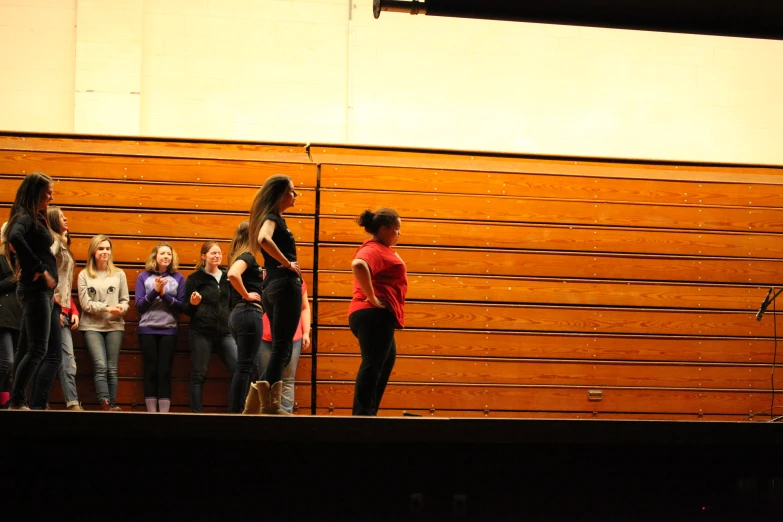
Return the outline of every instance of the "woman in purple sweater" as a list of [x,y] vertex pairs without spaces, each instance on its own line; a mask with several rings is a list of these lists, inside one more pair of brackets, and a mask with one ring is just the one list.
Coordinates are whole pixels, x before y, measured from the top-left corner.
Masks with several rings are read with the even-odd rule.
[[183,277],[178,271],[178,257],[172,246],[165,241],[154,246],[146,262],[146,271],[139,274],[135,290],[136,308],[139,314],[138,338],[143,359],[145,403],[149,412],[168,412],[171,404],[171,371],[177,340],[179,314],[182,310],[185,294],[185,282]]

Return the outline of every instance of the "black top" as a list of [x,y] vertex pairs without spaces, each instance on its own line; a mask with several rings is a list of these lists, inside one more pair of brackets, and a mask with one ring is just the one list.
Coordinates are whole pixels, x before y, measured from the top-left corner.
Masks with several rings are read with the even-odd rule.
[[56,259],[51,250],[53,238],[41,213],[35,221],[29,214],[21,214],[8,233],[8,241],[15,251],[21,268],[21,276],[19,282],[34,289],[47,290],[46,279],[42,277],[33,282],[36,273],[47,271],[56,282],[58,278],[58,273]]
[[[248,293],[255,292],[261,295],[262,291],[263,275],[262,269],[254,257],[250,252],[246,252],[237,257],[236,261],[242,260],[247,264],[247,268],[242,274],[241,279]],[[230,307],[232,308],[241,302],[245,302],[238,292],[231,286]],[[262,304],[258,302],[259,306]]]
[[[230,297],[232,288],[229,282],[226,268],[220,266],[221,278],[219,283],[213,276],[201,269],[195,271],[188,276],[185,285],[185,295],[183,309],[184,313],[191,317],[190,328],[202,332],[221,335],[229,333],[228,322]],[[190,304],[190,296],[196,290],[202,297],[201,302],[197,305]]]
[[[274,221],[276,225],[272,238],[273,241],[289,262],[297,262],[295,238],[293,234],[288,228],[284,219],[279,214],[271,213],[264,217],[262,223],[268,220]],[[262,249],[266,272],[268,281],[281,277],[298,277],[297,273],[284,267],[278,268],[281,263]]]
[[21,307],[15,293],[17,285],[13,278],[13,270],[4,255],[0,255],[0,328],[6,328],[15,330],[19,330],[21,325],[22,315]]

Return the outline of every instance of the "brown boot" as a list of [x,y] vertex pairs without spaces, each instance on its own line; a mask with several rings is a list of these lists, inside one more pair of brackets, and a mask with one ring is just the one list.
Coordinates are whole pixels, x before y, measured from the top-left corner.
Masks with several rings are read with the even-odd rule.
[[103,411],[111,411],[111,408],[110,404],[108,400],[102,400],[99,405],[100,410]]
[[257,387],[257,383],[251,383],[248,392],[246,399],[245,405],[242,414],[251,414],[255,415],[260,414],[262,405]]
[[271,388],[270,395],[270,402],[269,411],[261,412],[275,415],[290,415],[290,413],[284,410],[281,403],[282,397],[282,392],[283,382],[278,380]]
[[261,405],[261,409],[260,413],[264,414],[268,414],[270,411],[270,402],[271,398],[270,387],[269,383],[266,381],[259,381],[255,383],[257,388]]

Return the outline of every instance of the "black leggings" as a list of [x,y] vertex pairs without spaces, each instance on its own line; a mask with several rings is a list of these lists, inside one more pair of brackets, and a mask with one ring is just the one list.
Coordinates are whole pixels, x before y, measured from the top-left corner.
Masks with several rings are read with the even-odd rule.
[[271,355],[265,372],[266,378],[271,385],[282,380],[283,371],[290,361],[293,347],[293,338],[301,318],[302,298],[302,281],[298,277],[282,276],[266,282],[263,290],[262,299],[264,310],[270,322],[272,341]]
[[139,334],[138,339],[143,358],[144,380],[144,394],[146,398],[171,399],[171,372],[174,353],[177,342],[177,335]]
[[375,416],[377,412],[396,359],[396,344],[394,338],[394,332],[396,321],[395,316],[386,309],[374,308],[356,311],[349,316],[349,324],[352,332],[358,339],[361,351],[362,361],[356,379],[353,407],[353,415]]

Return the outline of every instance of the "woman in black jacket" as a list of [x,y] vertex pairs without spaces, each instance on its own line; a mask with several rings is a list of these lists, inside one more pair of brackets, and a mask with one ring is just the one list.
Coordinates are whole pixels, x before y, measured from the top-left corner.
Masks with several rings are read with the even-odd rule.
[[[18,344],[19,334],[22,318],[22,312],[16,296],[17,283],[14,277],[13,269],[6,256],[6,245],[3,241],[0,245],[0,408],[7,408],[10,398],[11,370],[13,366],[14,353]],[[3,224],[0,236],[4,236],[7,224]]]
[[[59,326],[59,317],[52,314],[54,289],[59,281],[55,255],[50,251],[53,240],[46,213],[53,196],[53,184],[51,178],[41,173],[31,173],[24,178],[18,190],[11,210],[8,224],[2,239],[16,252],[16,276],[19,282],[16,293],[23,310],[17,361],[9,409],[30,409],[26,404],[26,392],[28,385],[44,357],[61,359],[61,347],[48,343],[51,329]],[[50,378],[42,371],[38,380]],[[47,365],[47,368],[58,368],[60,363]]]
[[228,322],[229,310],[230,285],[227,275],[227,269],[220,266],[222,259],[222,250],[216,242],[210,241],[204,243],[201,249],[201,260],[195,271],[186,279],[184,312],[191,317],[189,332],[189,340],[191,352],[192,370],[190,381],[191,412],[202,412],[203,388],[210,361],[210,355],[213,349],[217,352],[233,377],[237,360],[237,345],[229,330]]

